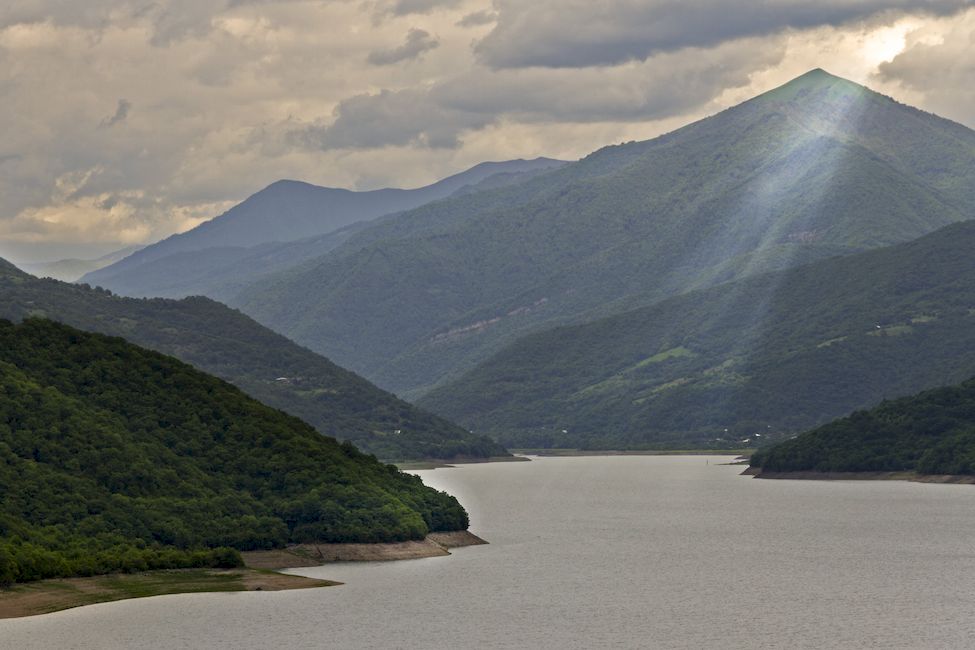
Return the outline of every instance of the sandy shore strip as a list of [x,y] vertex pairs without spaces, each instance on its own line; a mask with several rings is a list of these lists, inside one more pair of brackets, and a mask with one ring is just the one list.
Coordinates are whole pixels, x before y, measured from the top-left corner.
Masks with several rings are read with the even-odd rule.
[[265,569],[281,569],[317,566],[331,562],[346,561],[386,561],[423,558],[449,555],[449,549],[484,544],[488,542],[467,531],[432,532],[423,540],[388,543],[301,544],[288,546],[284,549],[242,552],[247,567]]
[[314,579],[268,571],[248,568],[244,569],[192,569],[164,570],[130,574],[113,574],[88,577],[45,580],[14,585],[10,588],[0,590],[0,619],[40,615],[86,605],[136,598],[185,593],[246,591],[274,591],[332,586],[342,584],[334,581]]
[[697,449],[675,450],[590,450],[570,448],[550,448],[528,449],[512,449],[512,453],[543,457],[576,457],[599,456],[729,456],[747,456],[753,453],[754,449]]
[[153,571],[131,574],[113,574],[79,578],[54,579],[18,584],[0,591],[0,619],[39,615],[91,604],[135,598],[184,593],[247,591],[274,591],[335,586],[343,583],[280,573],[276,569],[316,566],[335,561],[386,561],[451,555],[448,549],[488,543],[468,531],[432,532],[423,540],[378,544],[304,544],[266,551],[241,552],[247,568],[235,569],[186,569]]
[[936,475],[918,474],[910,471],[886,472],[877,471],[865,472],[829,472],[807,471],[779,472],[762,471],[761,469],[749,467],[741,474],[763,479],[802,480],[897,480],[927,483],[948,484],[975,484],[975,475]]

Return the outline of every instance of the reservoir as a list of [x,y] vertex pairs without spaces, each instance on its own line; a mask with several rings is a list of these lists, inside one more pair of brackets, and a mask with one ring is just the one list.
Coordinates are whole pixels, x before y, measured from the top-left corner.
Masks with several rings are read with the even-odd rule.
[[975,640],[975,486],[922,484],[890,481],[777,481],[738,476],[743,467],[726,465],[728,457],[606,456],[536,459],[531,462],[470,465],[418,472],[426,483],[456,495],[471,513],[471,530],[491,544],[454,550],[451,557],[381,563],[345,563],[291,571],[346,582],[340,587],[268,593],[188,594],[102,604],[33,618],[0,621],[0,648],[613,648],[971,648]]

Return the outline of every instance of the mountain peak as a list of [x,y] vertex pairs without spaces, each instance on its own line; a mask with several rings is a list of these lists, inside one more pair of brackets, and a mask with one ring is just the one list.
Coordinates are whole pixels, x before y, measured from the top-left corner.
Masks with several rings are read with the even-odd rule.
[[816,68],[812,69],[796,78],[795,80],[805,79],[812,80],[830,80],[843,79],[835,75],[833,75],[822,68]]
[[[728,110],[736,112],[739,107],[746,107],[746,114],[754,110],[790,113],[807,124],[810,119],[821,120],[834,126],[840,121],[849,120],[867,110],[888,105],[890,98],[854,81],[834,75],[820,68],[815,68],[775,88]],[[849,126],[853,127],[858,124],[854,119]]]
[[820,68],[815,68],[791,80],[766,94],[776,95],[790,91],[794,92],[816,90],[826,91],[836,89],[843,91],[872,92],[863,85],[842,77],[834,75]]

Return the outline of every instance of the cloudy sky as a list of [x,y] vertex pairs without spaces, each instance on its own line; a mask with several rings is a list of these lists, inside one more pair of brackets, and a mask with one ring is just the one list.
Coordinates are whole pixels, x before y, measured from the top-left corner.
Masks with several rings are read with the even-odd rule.
[[279,177],[357,189],[418,186],[485,160],[546,156],[575,159],[605,144],[651,137],[731,105],[817,67],[866,84],[900,100],[975,127],[975,0],[358,0],[5,0],[0,7],[0,255],[20,261],[93,256],[135,243],[153,241],[211,218]]

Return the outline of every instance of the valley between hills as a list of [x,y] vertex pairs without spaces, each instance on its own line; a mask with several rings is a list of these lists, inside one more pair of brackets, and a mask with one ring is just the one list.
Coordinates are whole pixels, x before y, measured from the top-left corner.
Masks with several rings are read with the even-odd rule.
[[[162,593],[324,586],[326,582],[260,573],[266,569],[334,561],[442,555],[451,547],[478,543],[464,505],[392,463],[446,464],[514,459],[509,449],[625,454],[753,450],[750,473],[766,477],[975,476],[975,131],[817,69],[765,94],[651,140],[606,146],[574,162],[542,158],[483,164],[420,189],[357,192],[279,181],[208,222],[115,259],[109,256],[75,283],[40,277],[0,260],[0,584],[0,612],[39,613],[79,604]],[[45,586],[77,595],[62,601],[38,595]]]

